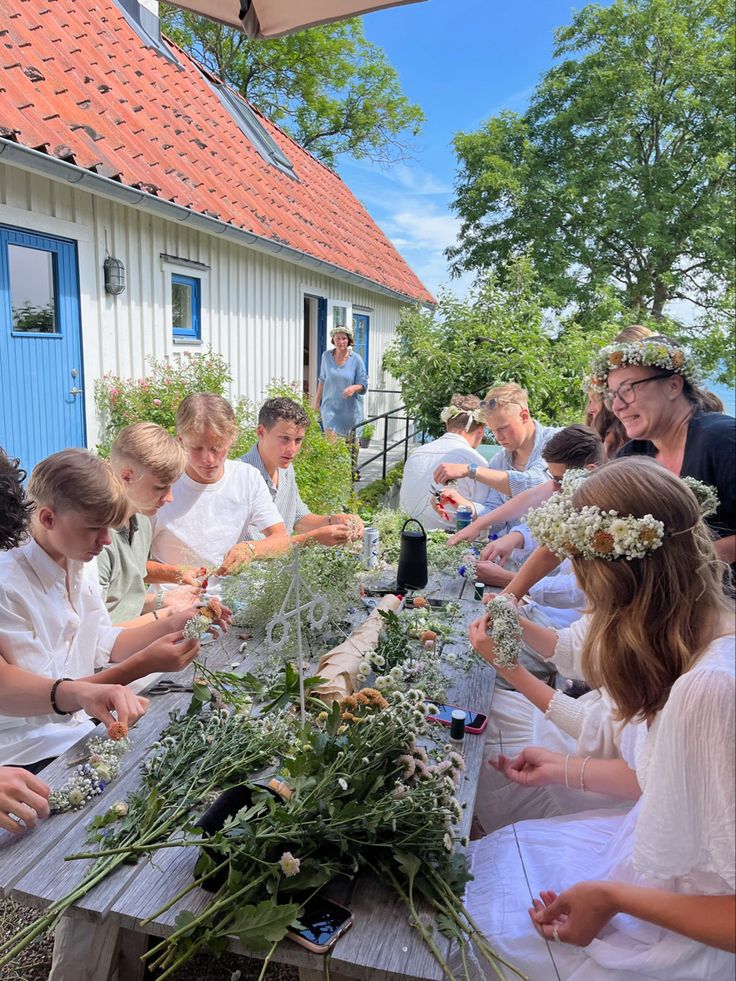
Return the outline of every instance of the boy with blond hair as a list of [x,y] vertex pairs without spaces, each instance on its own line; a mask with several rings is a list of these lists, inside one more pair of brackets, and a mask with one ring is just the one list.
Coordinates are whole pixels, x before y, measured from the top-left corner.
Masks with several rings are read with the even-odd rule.
[[[266,555],[288,547],[289,542],[283,520],[260,473],[254,467],[240,461],[227,459],[238,432],[237,422],[232,408],[224,398],[212,393],[195,393],[184,399],[178,409],[176,419],[177,436],[187,455],[187,468],[172,488],[173,500],[163,505],[154,519],[152,558],[171,565],[203,566],[222,575],[260,555]],[[266,538],[257,542],[247,540],[249,525],[254,525]]]
[[[135,722],[146,710],[147,700],[138,697],[124,686],[69,680],[55,687],[55,702],[62,710],[75,711],[80,709],[110,725],[115,721],[111,712],[116,712],[118,720],[124,725]],[[0,767],[0,829],[19,835],[24,829],[33,827],[38,819],[49,815],[48,799],[50,788],[44,781],[20,767]],[[19,461],[9,459],[0,447],[0,551],[16,547],[25,541],[32,510],[21,485],[26,475],[19,467]],[[51,680],[13,666],[0,655],[0,711],[16,717],[48,712],[52,708],[51,693],[54,684]]]
[[[32,471],[27,494],[34,506],[28,540],[0,555],[0,631],[3,657],[10,664],[53,680],[49,713],[19,719],[0,714],[0,764],[19,765],[36,773],[92,729],[92,723],[84,713],[72,713],[58,694],[63,682],[71,678],[126,684],[153,671],[179,671],[197,655],[199,643],[183,639],[182,627],[193,611],[182,611],[163,621],[123,631],[112,626],[95,577],[85,567],[110,542],[109,527],[118,527],[128,516],[130,507],[124,485],[106,462],[86,450],[68,449],[46,458]],[[95,669],[105,668],[95,677]]]
[[468,477],[487,486],[488,490],[484,500],[474,504],[463,499],[450,488],[444,497],[454,504],[471,504],[475,518],[501,505],[508,499],[546,480],[546,466],[542,454],[545,444],[561,427],[544,426],[532,418],[529,408],[527,391],[513,381],[490,388],[480,404],[485,420],[501,449],[490,459],[488,466],[447,463],[439,464],[433,479],[441,483]]
[[[160,426],[149,422],[140,422],[125,427],[118,434],[111,447],[110,462],[113,471],[125,485],[130,506],[129,518],[111,532],[111,544],[105,546],[97,559],[98,575],[106,606],[114,624],[133,626],[170,616],[175,606],[191,606],[199,592],[194,575],[196,571],[186,567],[153,564],[147,569],[152,537],[151,517],[166,503],[172,500],[171,488],[186,467],[186,456],[179,442]],[[147,582],[188,583],[180,589],[157,594],[148,593]]]

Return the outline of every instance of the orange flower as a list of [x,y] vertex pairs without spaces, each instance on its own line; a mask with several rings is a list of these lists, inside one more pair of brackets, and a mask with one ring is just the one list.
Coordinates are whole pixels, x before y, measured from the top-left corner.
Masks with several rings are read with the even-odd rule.
[[119,741],[127,737],[128,733],[128,729],[127,726],[120,722],[115,721],[108,728],[107,734],[109,739],[113,741]]
[[425,597],[421,596],[415,596],[413,599],[413,606],[416,608],[423,608],[427,606],[427,601]]
[[681,368],[684,362],[684,357],[681,351],[675,351],[672,355],[672,359],[673,365],[677,368]]
[[431,630],[426,630],[421,633],[419,637],[420,642],[425,643],[428,641],[433,642],[437,639],[437,633]]
[[594,535],[592,540],[593,546],[597,552],[606,555],[610,554],[613,550],[615,541],[613,537],[610,533],[601,530]]
[[623,355],[621,351],[615,351],[610,353],[609,359],[609,363],[614,367],[620,367],[623,361]]
[[639,530],[639,538],[642,543],[647,544],[653,544],[658,538],[658,533],[656,529],[648,527],[644,527]]

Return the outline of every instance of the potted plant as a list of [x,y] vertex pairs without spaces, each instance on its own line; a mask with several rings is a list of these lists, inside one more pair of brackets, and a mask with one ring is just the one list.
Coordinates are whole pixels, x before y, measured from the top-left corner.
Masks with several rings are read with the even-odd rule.
[[367,448],[370,444],[374,431],[374,426],[371,424],[367,424],[362,427],[360,431],[359,438],[360,446],[363,448]]

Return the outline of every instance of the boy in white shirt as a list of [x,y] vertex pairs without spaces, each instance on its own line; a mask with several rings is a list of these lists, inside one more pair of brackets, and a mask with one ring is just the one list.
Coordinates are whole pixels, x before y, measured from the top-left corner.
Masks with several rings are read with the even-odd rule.
[[455,492],[472,502],[483,502],[487,495],[487,487],[476,482],[472,474],[481,466],[486,466],[486,459],[476,450],[482,440],[485,429],[485,421],[480,406],[480,400],[477,396],[455,394],[440,416],[448,431],[441,437],[414,449],[409,456],[405,465],[400,493],[400,507],[411,517],[418,519],[427,530],[434,529],[451,530],[455,522],[444,518],[439,511],[433,509],[433,491],[435,487],[434,472],[441,463],[463,465],[470,471],[470,475],[459,479]]
[[[227,459],[238,432],[237,422],[232,408],[223,397],[211,393],[196,393],[185,398],[178,409],[176,419],[177,435],[187,455],[186,470],[172,487],[173,500],[162,507],[155,516],[151,558],[158,562],[179,566],[201,566],[222,575],[260,555],[269,555],[289,547],[290,543],[283,520],[260,473],[247,463]],[[261,542],[247,541],[247,528],[252,524],[266,536]]]
[[[153,671],[179,671],[198,653],[198,642],[184,640],[181,631],[192,610],[183,611],[165,621],[123,631],[113,627],[103,602],[94,569],[85,568],[110,540],[109,527],[118,525],[130,511],[124,485],[115,477],[107,463],[86,450],[70,449],[55,454],[38,464],[30,478],[28,493],[34,507],[29,540],[0,555],[0,629],[3,656],[8,663],[54,680],[50,693],[51,712],[19,719],[0,714],[0,764],[13,764],[37,772],[93,728],[85,713],[72,713],[57,695],[64,679],[76,678],[126,684]],[[98,676],[94,675],[95,668],[107,668]]]
[[[80,709],[110,725],[115,721],[110,712],[116,711],[118,721],[125,725],[135,722],[146,710],[147,700],[138,697],[124,686],[69,680],[55,688],[55,702],[62,710],[75,711]],[[24,768],[0,766],[0,828],[15,834],[34,826],[38,818],[48,816],[48,784]],[[0,448],[0,552],[24,543],[33,506],[27,501],[22,484],[25,476],[17,461],[10,460]],[[51,708],[51,691],[54,684],[50,678],[43,678],[10,664],[0,655],[0,711],[16,716],[44,713]]]

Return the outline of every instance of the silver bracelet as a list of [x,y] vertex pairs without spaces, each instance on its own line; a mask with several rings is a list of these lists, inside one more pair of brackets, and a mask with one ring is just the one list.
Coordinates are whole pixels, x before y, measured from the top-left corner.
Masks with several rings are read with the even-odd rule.
[[580,788],[586,793],[588,789],[585,784],[584,779],[584,775],[587,764],[592,757],[588,756],[583,761],[580,773]]

